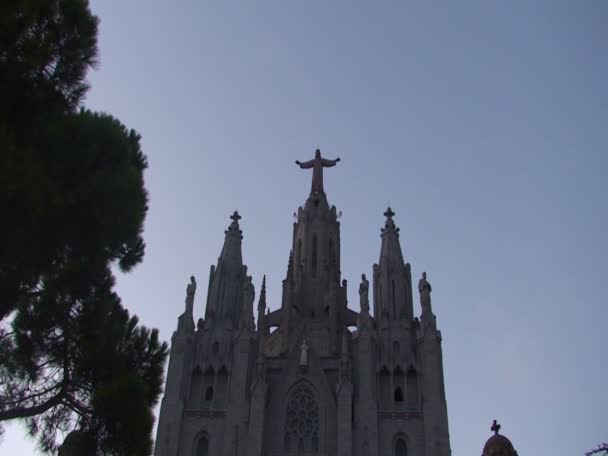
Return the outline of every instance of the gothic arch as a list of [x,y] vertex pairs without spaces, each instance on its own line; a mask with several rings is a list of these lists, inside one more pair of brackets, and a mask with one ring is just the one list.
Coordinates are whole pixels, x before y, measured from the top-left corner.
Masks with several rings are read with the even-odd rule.
[[208,456],[211,454],[209,450],[210,447],[209,442],[210,442],[208,433],[204,431],[196,435],[193,442],[192,455],[195,456]]
[[228,371],[226,366],[222,366],[217,373],[216,377],[215,396],[215,402],[219,407],[223,407],[227,397],[228,381]]
[[190,385],[188,401],[189,407],[194,408],[198,408],[200,405],[200,396],[202,388],[203,375],[200,366],[197,365],[193,370],[191,376],[190,381]]
[[393,437],[391,445],[391,451],[390,456],[406,456],[409,454],[410,440],[406,434],[402,432],[397,432]]
[[407,448],[407,444],[403,438],[397,438],[394,445],[394,456],[407,456],[408,452]]
[[319,451],[320,443],[320,429],[321,431],[319,404],[315,388],[308,381],[300,381],[291,387],[287,395],[287,400],[284,431],[284,451],[288,454],[304,452],[308,454],[314,454]]
[[[213,392],[215,384],[215,372],[212,366],[209,366],[205,371],[203,379],[203,386],[205,393],[203,407],[210,407],[213,397]],[[211,389],[211,399],[208,399],[209,395],[209,389]]]
[[416,370],[411,367],[407,370],[406,381],[406,389],[407,405],[408,409],[413,410],[418,410],[419,408],[420,398],[418,376]]

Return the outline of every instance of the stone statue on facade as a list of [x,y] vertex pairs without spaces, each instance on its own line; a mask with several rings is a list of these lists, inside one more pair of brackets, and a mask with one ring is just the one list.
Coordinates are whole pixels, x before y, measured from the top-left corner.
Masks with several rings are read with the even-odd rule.
[[340,157],[334,160],[329,160],[322,157],[319,149],[317,149],[315,153],[315,158],[305,162],[301,162],[297,160],[295,162],[302,169],[313,169],[313,173],[311,193],[324,193],[323,180],[323,167],[333,167],[340,161]]
[[360,307],[362,312],[369,313],[369,282],[366,278],[365,274],[362,274],[361,279],[361,283],[359,288],[360,300]]
[[304,339],[300,348],[300,358],[299,362],[300,368],[305,369],[307,368],[308,364],[308,352],[309,348],[305,340]]
[[186,294],[186,298],[185,302],[186,306],[186,312],[191,313],[193,312],[193,305],[196,288],[196,281],[194,276],[191,276],[190,281],[191,282],[187,285]]
[[418,287],[420,294],[421,305],[424,312],[431,311],[431,299],[430,294],[432,290],[431,285],[426,278],[426,272],[423,272],[422,277],[419,281]]

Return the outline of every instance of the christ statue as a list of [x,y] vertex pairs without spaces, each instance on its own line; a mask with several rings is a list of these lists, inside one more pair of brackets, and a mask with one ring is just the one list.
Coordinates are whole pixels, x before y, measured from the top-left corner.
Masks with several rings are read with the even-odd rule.
[[334,160],[329,160],[321,157],[321,153],[318,148],[315,153],[315,158],[309,161],[303,163],[297,160],[295,163],[300,166],[301,169],[308,169],[313,168],[313,176],[311,193],[324,193],[323,182],[323,167],[332,167],[336,165],[336,163],[340,161],[340,157]]

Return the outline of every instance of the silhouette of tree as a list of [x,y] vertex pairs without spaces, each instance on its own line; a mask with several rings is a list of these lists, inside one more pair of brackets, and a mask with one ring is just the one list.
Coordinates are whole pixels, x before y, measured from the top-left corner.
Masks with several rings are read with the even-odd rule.
[[137,317],[129,315],[114,292],[113,264],[126,272],[142,260],[144,252],[142,229],[148,206],[143,174],[148,164],[139,144],[140,136],[108,114],[94,113],[79,106],[87,90],[86,71],[96,64],[97,18],[91,14],[86,0],[9,0],[0,3],[0,185],[0,205],[3,217],[0,230],[3,247],[0,251],[0,420],[23,419],[43,450],[55,450],[58,434],[77,429],[94,441],[98,454],[143,455],[151,453],[152,410],[162,390],[163,367],[167,356],[167,345],[158,341],[158,331],[139,326]]

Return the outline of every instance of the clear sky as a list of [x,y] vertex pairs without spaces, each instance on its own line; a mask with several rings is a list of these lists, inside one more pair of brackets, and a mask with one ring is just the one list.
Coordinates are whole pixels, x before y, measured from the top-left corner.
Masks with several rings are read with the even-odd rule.
[[[342,274],[349,282],[349,306],[357,310],[356,292],[360,273],[370,274],[379,254],[383,213],[389,201],[401,230],[402,248],[416,280],[424,270],[433,286],[433,306],[443,337],[445,380],[453,456],[480,455],[495,417],[521,455],[577,456],[608,438],[607,352],[606,347],[608,252],[608,1],[554,1],[370,2],[342,1],[271,2],[93,1],[91,10],[100,17],[100,67],[89,75],[92,88],[85,106],[111,113],[140,133],[150,165],[145,177],[151,200],[145,231],[147,250],[144,262],[128,275],[119,277],[118,290],[125,304],[145,325],[159,328],[163,340],[169,340],[183,306],[189,276],[194,273],[200,285],[195,302],[195,318],[203,315],[209,268],[217,260],[231,211],[240,210],[244,255],[258,292],[263,274],[267,274],[270,309],[280,307],[280,282],[285,276],[291,238],[292,214],[305,200],[310,188],[310,172],[300,171],[293,161],[311,159],[317,146],[329,158],[341,157],[342,161],[324,175],[328,198],[342,213]],[[0,447],[0,454],[32,454],[19,426],[11,425]]]

